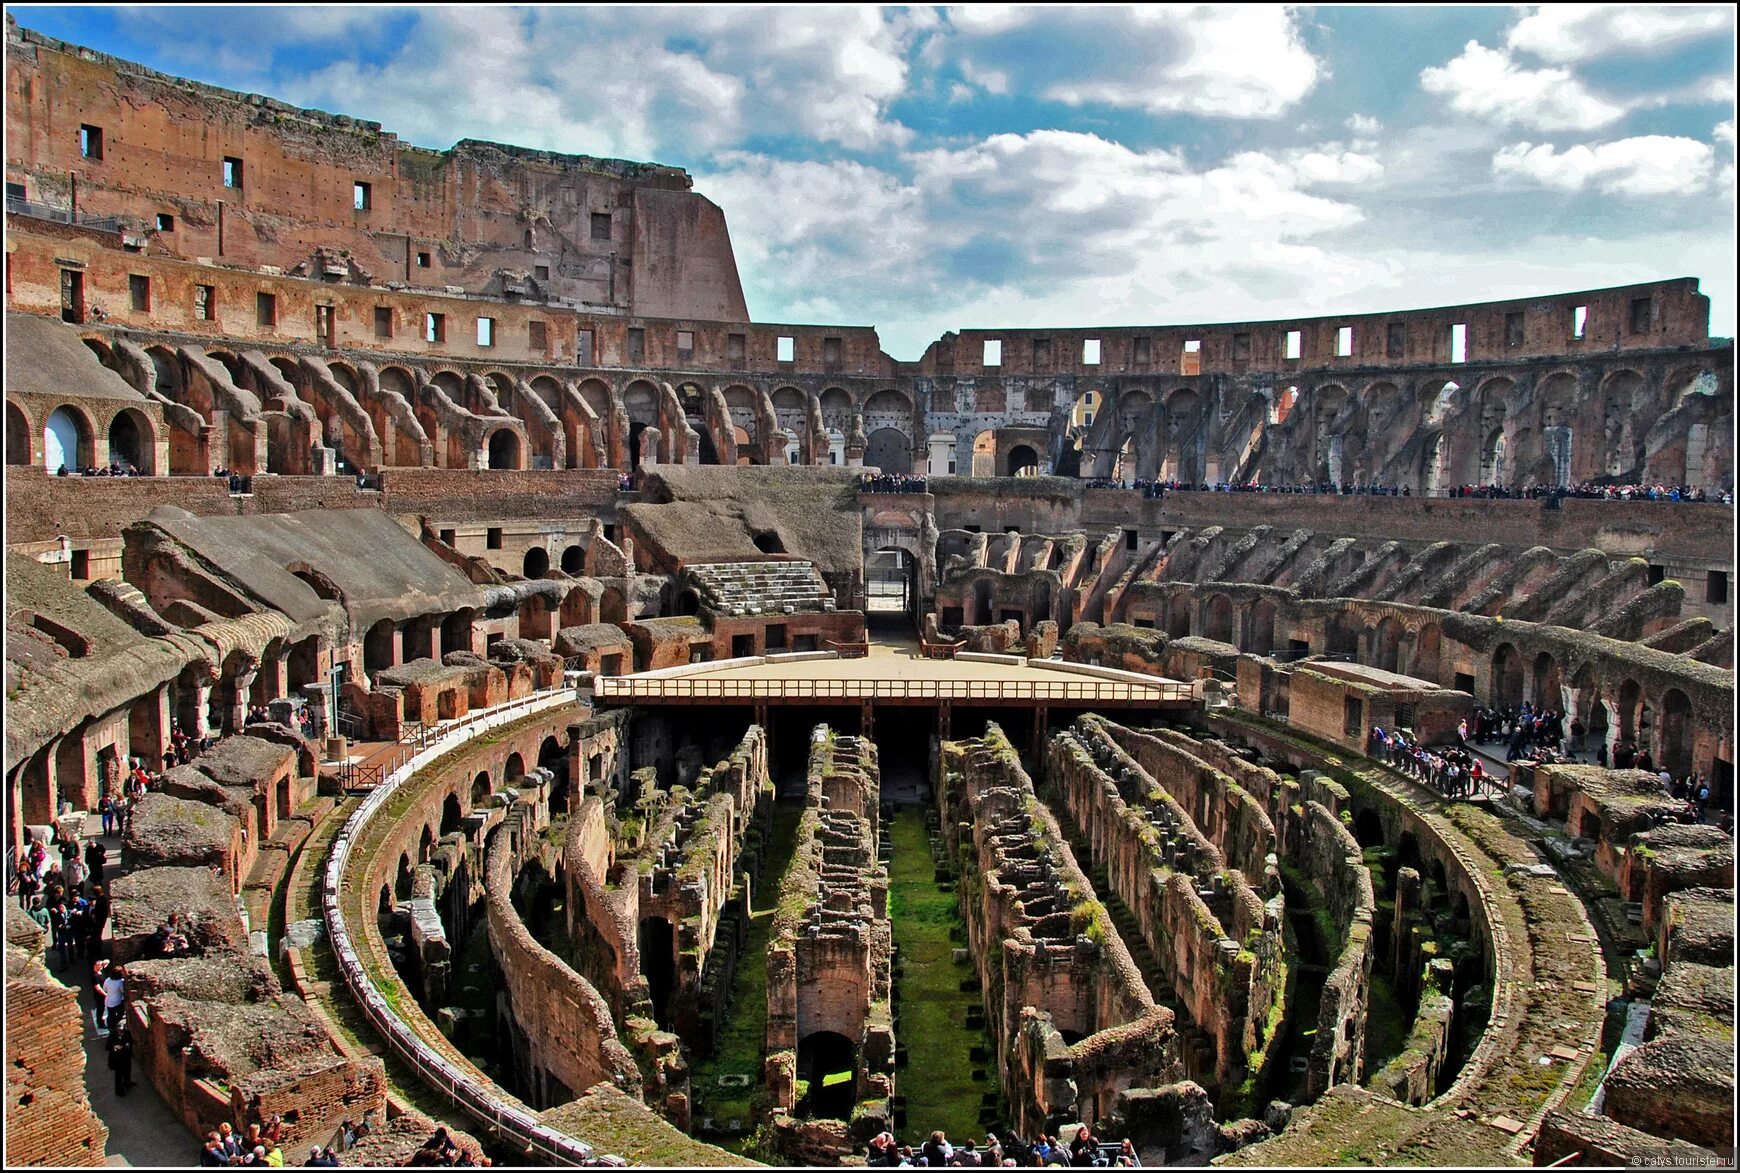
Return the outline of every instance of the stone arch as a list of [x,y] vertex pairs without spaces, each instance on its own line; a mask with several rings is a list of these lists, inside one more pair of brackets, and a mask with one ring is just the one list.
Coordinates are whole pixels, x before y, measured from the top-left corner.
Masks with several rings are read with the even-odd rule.
[[429,825],[425,824],[421,831],[419,839],[419,854],[418,859],[419,863],[427,863],[431,856],[434,843],[436,838],[432,829]]
[[128,407],[118,410],[110,422],[107,445],[109,462],[119,464],[125,469],[135,469],[146,475],[156,475],[156,430],[150,418],[137,409]]
[[560,562],[560,568],[564,573],[575,576],[583,574],[584,570],[585,549],[579,544],[571,544],[562,551]]
[[458,796],[450,792],[443,801],[440,828],[440,833],[444,836],[458,831],[461,823],[461,808]]
[[[858,1045],[854,1040],[837,1032],[817,1030],[798,1040],[796,1059],[798,1078],[806,1082],[809,1089],[804,1103],[797,1106],[797,1111],[806,1118],[845,1120],[851,1115],[856,1102],[856,1071],[858,1060]],[[853,1079],[828,1084],[825,1077],[851,1071]]]
[[31,426],[28,414],[20,404],[8,398],[6,405],[5,463],[9,465],[29,465],[32,461]]
[[1551,653],[1543,651],[1536,655],[1532,667],[1533,687],[1533,700],[1537,710],[1552,711],[1561,710],[1564,704],[1561,670]]
[[411,896],[414,880],[414,871],[408,851],[401,853],[395,875],[395,893],[400,900],[407,899]]
[[522,468],[522,446],[517,432],[508,426],[494,429],[489,435],[486,443],[488,467],[493,470],[516,470]]
[[549,571],[550,561],[548,550],[541,546],[533,546],[527,550],[522,560],[522,577],[529,579],[537,579],[545,577]]
[[1628,678],[1622,682],[1618,694],[1618,737],[1623,741],[1637,743],[1642,747],[1641,731],[1642,690],[1635,680]]
[[1267,597],[1256,601],[1250,609],[1249,614],[1246,645],[1242,650],[1261,655],[1269,655],[1274,649],[1278,606]]
[[1439,680],[1441,653],[1441,630],[1437,623],[1424,623],[1419,629],[1415,640],[1412,658],[1408,670],[1410,675],[1429,680]]
[[1513,644],[1506,642],[1499,645],[1492,657],[1492,700],[1495,705],[1520,705],[1524,698],[1524,666],[1522,658]]
[[1610,726],[1608,707],[1600,694],[1600,684],[1592,664],[1584,664],[1573,675],[1572,685],[1573,717],[1585,726],[1583,745],[1571,747],[1574,753],[1593,753],[1596,746],[1605,744]]
[[63,404],[54,408],[45,420],[43,431],[44,467],[51,473],[56,473],[63,464],[72,473],[95,464],[95,427],[88,413],[81,407],[70,404]]
[[1038,477],[1040,460],[1038,452],[1030,445],[1020,444],[1010,449],[1007,456],[1008,467],[1007,474],[1013,477]]
[[1328,383],[1313,389],[1311,395],[1313,435],[1313,461],[1310,479],[1340,483],[1347,479],[1348,471],[1343,468],[1343,444],[1339,429],[1340,419],[1348,404],[1348,393],[1345,387],[1335,383]]
[[1400,672],[1400,651],[1403,629],[1402,623],[1392,616],[1384,616],[1378,623],[1373,636],[1372,665],[1385,671]]
[[1186,594],[1181,592],[1172,597],[1168,606],[1166,628],[1168,636],[1172,638],[1182,638],[1191,635],[1191,613],[1190,601]]
[[640,921],[637,935],[641,975],[646,980],[655,1022],[668,1030],[671,1023],[671,996],[675,990],[678,976],[676,930],[666,917],[647,917]]
[[1231,644],[1234,639],[1235,613],[1232,602],[1226,595],[1217,593],[1209,596],[1204,607],[1203,622],[1203,634],[1205,638]]
[[1368,807],[1358,813],[1355,819],[1354,830],[1356,841],[1361,848],[1380,848],[1384,846],[1385,840],[1381,818],[1376,811]]
[[1694,725],[1689,697],[1679,688],[1670,688],[1663,694],[1658,737],[1659,751],[1657,758],[1659,769],[1666,770],[1677,778],[1690,774],[1693,764],[1693,739]]
[[524,760],[520,753],[514,752],[509,755],[504,762],[503,771],[504,785],[513,783],[526,774]]
[[488,771],[480,771],[475,776],[470,787],[470,801],[471,809],[476,810],[486,804],[494,788],[492,779]]
[[864,461],[867,466],[875,467],[888,474],[908,474],[912,472],[912,460],[909,440],[905,433],[894,428],[886,427],[876,429],[867,436]]
[[364,671],[371,675],[392,667],[396,662],[393,646],[394,640],[394,625],[391,619],[381,619],[370,628],[364,637]]

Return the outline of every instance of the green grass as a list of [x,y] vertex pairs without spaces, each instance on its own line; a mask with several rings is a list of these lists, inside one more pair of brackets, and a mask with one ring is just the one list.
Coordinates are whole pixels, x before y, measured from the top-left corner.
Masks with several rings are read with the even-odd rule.
[[[767,1012],[766,951],[774,915],[777,884],[793,853],[803,806],[798,803],[781,803],[774,808],[772,833],[764,861],[746,941],[734,978],[730,1012],[716,1034],[714,1055],[693,1065],[690,1083],[694,1099],[692,1117],[697,1132],[703,1119],[711,1117],[720,1128],[737,1119],[746,1135],[718,1139],[722,1146],[745,1155],[751,1138],[757,1101],[763,1092],[763,1065]],[[743,1088],[720,1088],[716,1078],[722,1075],[749,1075],[750,1085]]]
[[1379,1071],[1404,1050],[1412,1029],[1412,1020],[1398,999],[1391,980],[1387,975],[1374,969],[1370,980],[1367,1014],[1364,1068],[1368,1075]]
[[[960,992],[960,982],[977,975],[970,962],[953,963],[949,930],[960,923],[955,894],[939,891],[921,809],[903,806],[893,819],[889,901],[893,938],[904,968],[898,986],[901,1021],[897,1041],[909,1048],[909,1064],[898,1071],[895,1091],[907,1099],[908,1116],[902,1135],[921,1137],[940,1127],[954,1143],[984,1136],[978,1117],[981,1095],[997,1089],[994,1059],[977,1065],[970,1058],[971,1047],[988,1043],[984,1031],[965,1028],[966,1008],[977,1001],[979,995]],[[978,1083],[970,1078],[974,1066],[986,1067],[993,1078]]]

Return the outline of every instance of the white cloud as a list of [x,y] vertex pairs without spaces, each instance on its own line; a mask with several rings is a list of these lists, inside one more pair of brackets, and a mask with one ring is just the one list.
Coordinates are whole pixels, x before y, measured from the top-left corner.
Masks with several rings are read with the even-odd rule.
[[1732,30],[1735,11],[1730,7],[1663,7],[1551,4],[1533,10],[1507,32],[1506,44],[1512,49],[1529,52],[1549,62],[1566,64],[1603,56],[1622,50],[1632,55]]
[[869,8],[474,8],[457,6],[426,8],[395,54],[378,67],[344,60],[288,81],[292,100],[344,110],[377,120],[412,141],[442,146],[462,137],[488,138],[554,150],[643,158],[696,155],[730,147],[755,134],[785,134],[865,151],[908,142],[912,132],[889,116],[888,107],[906,88],[910,39],[924,34],[925,21]]
[[1426,92],[1445,97],[1453,110],[1503,124],[1514,124],[1541,130],[1587,130],[1609,125],[1624,115],[1625,107],[1594,96],[1567,69],[1528,69],[1517,65],[1504,51],[1485,48],[1476,41],[1468,41],[1462,54],[1441,67],[1430,67],[1421,72],[1421,86]]
[[1641,136],[1588,146],[1579,144],[1560,152],[1548,144],[1519,143],[1502,149],[1493,156],[1493,174],[1563,191],[1579,191],[1590,187],[1607,194],[1634,196],[1700,193],[1709,187],[1714,168],[1714,150],[1709,144],[1683,137]]
[[1346,128],[1356,135],[1369,138],[1381,130],[1382,124],[1377,118],[1356,112],[1348,118],[1345,123]]
[[1728,119],[1718,124],[1713,131],[1713,137],[1717,141],[1726,143],[1732,149],[1735,145],[1735,119]]
[[1278,5],[1245,5],[1234,8],[1186,8],[1154,5],[1133,7],[1027,8],[972,6],[949,10],[953,51],[967,77],[1001,76],[1025,93],[1072,106],[1098,104],[1159,114],[1179,112],[1219,117],[1275,118],[1299,102],[1320,77],[1319,65],[1301,40],[1293,12]]

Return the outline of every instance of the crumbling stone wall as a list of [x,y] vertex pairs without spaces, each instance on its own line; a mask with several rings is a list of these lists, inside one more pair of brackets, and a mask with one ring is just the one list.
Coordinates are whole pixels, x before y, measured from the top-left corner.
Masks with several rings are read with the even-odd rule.
[[[857,1143],[889,1126],[894,1082],[894,1040],[891,999],[891,932],[888,910],[888,876],[878,857],[880,777],[876,748],[868,739],[837,734],[824,724],[812,731],[806,781],[806,806],[799,823],[795,852],[782,880],[768,947],[765,1076],[773,1121],[783,1152],[832,1164]],[[806,1041],[822,1033],[847,1039],[853,1050],[853,1109],[849,1129],[836,1120],[800,1121],[810,1088],[818,1091],[822,1069],[799,1070]]]
[[1059,823],[1039,799],[1002,731],[993,724],[982,739],[942,744],[936,785],[946,843],[960,858],[969,943],[979,969],[1002,1081],[1020,1132],[1050,1129],[1065,1120],[1097,1121],[1112,1113],[1118,1094],[1132,1087],[1170,1082],[1184,1074],[1173,1012],[1155,1003],[1133,959],[1068,846]]
[[49,971],[44,961],[48,946],[47,935],[15,904],[9,902],[6,912],[7,1097],[5,1115],[5,1163],[9,1166],[90,1166],[103,1164],[109,1130],[91,1108],[85,1082],[84,1026],[76,989],[62,984]]

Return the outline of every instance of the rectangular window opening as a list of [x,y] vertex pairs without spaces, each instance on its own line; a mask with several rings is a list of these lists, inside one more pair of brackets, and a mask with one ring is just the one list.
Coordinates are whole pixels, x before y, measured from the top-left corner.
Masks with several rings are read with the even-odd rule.
[[90,579],[89,556],[88,548],[72,551],[71,560],[71,578],[82,581]]
[[1505,315],[1505,329],[1506,347],[1521,347],[1525,341],[1524,318],[1523,312],[1512,312]]
[[1302,330],[1289,330],[1285,335],[1284,358],[1290,360],[1300,359],[1302,355]]
[[239,190],[243,185],[244,171],[243,161],[239,158],[231,157],[224,157],[222,164],[223,187]]
[[416,255],[416,266],[420,268],[429,268],[431,264],[431,254],[426,251],[419,251]]
[[383,306],[374,307],[374,328],[375,336],[380,339],[391,339],[393,335],[393,312],[391,307]]
[[1033,364],[1036,369],[1048,368],[1052,359],[1052,347],[1051,340],[1047,338],[1035,338],[1032,343],[1032,352]]
[[778,362],[789,363],[794,361],[795,353],[795,338],[787,336],[779,336],[776,341],[776,357]]
[[1353,355],[1354,337],[1353,326],[1343,326],[1337,330],[1336,357],[1349,357]]
[[316,336],[319,341],[330,347],[335,345],[335,319],[334,306],[327,304],[317,304],[315,308],[316,312]]
[[440,343],[445,341],[445,315],[436,313],[425,313],[425,342],[430,343]]
[[1001,340],[986,340],[983,345],[982,365],[986,367],[1000,367],[1002,362]]
[[215,287],[207,285],[195,285],[194,290],[194,304],[195,316],[197,320],[213,320],[215,308]]
[[612,218],[609,212],[595,212],[590,214],[590,236],[593,241],[610,241],[612,234]]
[[645,333],[644,328],[636,328],[630,327],[627,333],[628,356],[630,361],[638,364],[644,360],[645,352]]
[[487,317],[478,317],[476,321],[476,342],[479,347],[487,348],[495,346],[495,319]]
[[1234,361],[1247,361],[1251,358],[1252,346],[1252,339],[1250,333],[1235,333],[1233,338],[1232,357]]
[[582,329],[577,332],[576,349],[576,366],[591,366],[593,361],[593,332],[588,329]]
[[156,214],[156,229],[161,232],[170,232],[175,230],[175,222],[173,214],[163,213]]
[[1086,339],[1083,343],[1082,361],[1084,365],[1099,365],[1101,361],[1101,341],[1097,339]]
[[453,548],[456,544],[456,529],[448,529],[443,529],[439,531],[439,538],[442,543]]
[[492,550],[498,550],[502,548],[503,538],[503,530],[498,527],[489,527],[486,532],[486,548]]
[[1580,305],[1573,308],[1572,315],[1572,339],[1577,340],[1585,339],[1587,331],[1588,306]]
[[1707,573],[1706,586],[1706,602],[1720,604],[1728,602],[1728,577],[1726,571],[1712,570]]
[[80,151],[83,158],[101,162],[104,156],[103,147],[103,132],[100,127],[89,125],[80,125]]
[[1467,361],[1467,325],[1463,323],[1454,323],[1451,327],[1450,361],[1454,363],[1462,363]]
[[257,293],[256,299],[257,317],[257,324],[262,327],[273,328],[276,324],[276,298],[274,294],[268,293]]
[[540,352],[546,351],[548,347],[548,339],[547,324],[542,321],[529,321],[528,326],[528,344],[533,351]]
[[1351,738],[1356,738],[1363,735],[1363,702],[1360,697],[1344,697],[1344,735]]
[[353,210],[369,210],[372,206],[372,186],[369,182],[353,182]]
[[842,340],[837,337],[824,337],[823,342],[823,361],[825,369],[832,371],[838,369],[842,360]]
[[1646,580],[1649,585],[1655,585],[1665,580],[1666,576],[1666,567],[1658,564],[1649,564],[1647,569]]
[[1132,362],[1137,365],[1149,365],[1152,360],[1152,341],[1150,337],[1143,336],[1133,339]]
[[150,278],[144,275],[132,274],[129,278],[129,288],[131,307],[134,312],[149,312],[151,307],[150,286]]
[[1652,316],[1652,298],[1645,297],[1632,300],[1630,304],[1630,332],[1634,334],[1646,334],[1650,331]]
[[550,268],[546,265],[536,265],[534,268],[534,278],[539,281],[548,281],[550,278]]
[[1386,357],[1390,359],[1400,359],[1404,357],[1406,348],[1406,326],[1401,323],[1390,323],[1387,327],[1386,350]]

